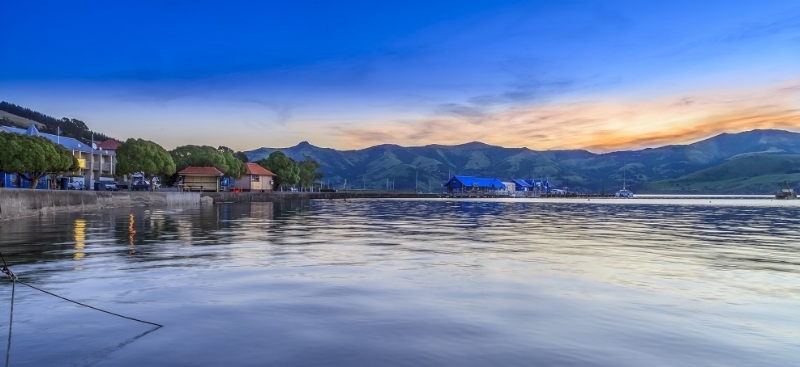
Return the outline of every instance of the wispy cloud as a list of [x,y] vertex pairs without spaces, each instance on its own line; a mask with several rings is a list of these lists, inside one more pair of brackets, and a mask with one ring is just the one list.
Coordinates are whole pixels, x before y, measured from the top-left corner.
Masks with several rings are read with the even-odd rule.
[[454,144],[476,141],[511,147],[528,147],[532,149],[589,149],[595,151],[630,149],[691,142],[723,132],[745,131],[759,128],[800,129],[800,102],[795,98],[800,81],[795,81],[782,85],[765,87],[758,90],[710,91],[689,96],[670,97],[655,100],[593,101],[525,107],[512,107],[494,113],[457,104],[442,105],[434,115],[413,121],[403,121],[366,127],[356,126],[337,129],[338,140],[348,147],[362,147],[389,142],[403,145]]

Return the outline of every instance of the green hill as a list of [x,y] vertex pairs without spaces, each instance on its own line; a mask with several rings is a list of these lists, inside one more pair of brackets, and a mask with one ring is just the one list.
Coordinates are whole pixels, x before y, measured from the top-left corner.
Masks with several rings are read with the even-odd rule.
[[777,190],[784,181],[788,181],[791,186],[796,187],[800,181],[800,154],[753,154],[751,155],[743,155],[729,160],[722,164],[675,179],[650,182],[643,186],[641,192],[666,193],[700,193],[704,194],[713,193],[744,194],[768,194]]
[[[59,119],[13,104],[4,101],[0,103],[0,125],[4,125],[22,128],[27,128],[32,123],[36,124],[38,130],[43,133],[54,134],[60,129],[61,135],[77,139],[88,145],[91,143],[92,132],[86,124],[82,120],[66,118]],[[109,137],[101,133],[94,131],[94,140],[98,142],[108,139]]]
[[35,121],[22,117],[13,114],[5,111],[0,110],[0,125],[5,125],[15,127],[24,128],[28,128],[32,124],[36,125],[37,129],[41,129],[44,125]]
[[[742,176],[731,177],[729,183],[717,183],[716,172],[707,177],[698,177],[689,182],[671,182],[686,176],[722,165],[737,159],[753,157],[770,161],[770,156],[800,154],[800,134],[781,130],[754,130],[735,134],[723,134],[688,145],[676,145],[632,151],[622,151],[597,154],[582,150],[536,151],[525,148],[506,148],[475,142],[453,146],[434,145],[410,147],[386,144],[359,150],[339,150],[315,147],[307,142],[288,148],[260,148],[246,153],[249,159],[258,160],[279,149],[297,161],[309,156],[321,163],[325,181],[340,187],[347,179],[348,187],[385,188],[387,181],[394,182],[396,188],[438,191],[450,175],[456,174],[498,178],[504,180],[519,178],[549,179],[553,187],[567,187],[571,190],[585,192],[613,192],[622,187],[624,179],[627,186],[636,192],[668,192],[743,193],[773,193],[775,182],[796,181],[792,167],[765,164],[759,167],[758,177]],[[743,177],[750,180],[749,184],[736,183]],[[791,160],[788,164],[800,168]]]

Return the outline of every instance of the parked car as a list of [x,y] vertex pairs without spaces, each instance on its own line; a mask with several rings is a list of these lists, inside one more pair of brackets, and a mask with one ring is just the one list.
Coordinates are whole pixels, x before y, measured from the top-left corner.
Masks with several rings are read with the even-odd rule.
[[144,180],[138,180],[133,182],[131,186],[131,190],[136,191],[145,191],[150,190],[150,183]]

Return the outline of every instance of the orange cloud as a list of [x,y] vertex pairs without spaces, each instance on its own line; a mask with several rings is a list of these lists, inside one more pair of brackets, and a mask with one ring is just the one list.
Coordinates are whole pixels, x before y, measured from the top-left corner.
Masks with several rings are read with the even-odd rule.
[[444,144],[449,145],[475,141],[510,147],[526,147],[537,150],[556,149],[587,149],[595,151],[621,150],[692,142],[724,132],[735,132],[767,128],[800,130],[800,80],[781,85],[738,90],[714,91],[684,96],[674,96],[651,100],[591,101],[557,104],[542,106],[512,108],[497,112],[486,112],[465,117],[451,114],[436,115],[423,119],[368,126],[354,126],[338,129],[336,133],[343,144],[349,147],[363,147],[384,143],[408,145]]

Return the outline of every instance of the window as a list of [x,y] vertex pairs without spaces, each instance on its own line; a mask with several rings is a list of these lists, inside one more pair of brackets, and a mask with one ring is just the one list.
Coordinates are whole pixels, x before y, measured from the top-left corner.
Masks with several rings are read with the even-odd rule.
[[256,175],[251,175],[251,181],[254,182],[259,182],[260,180],[260,176]]

